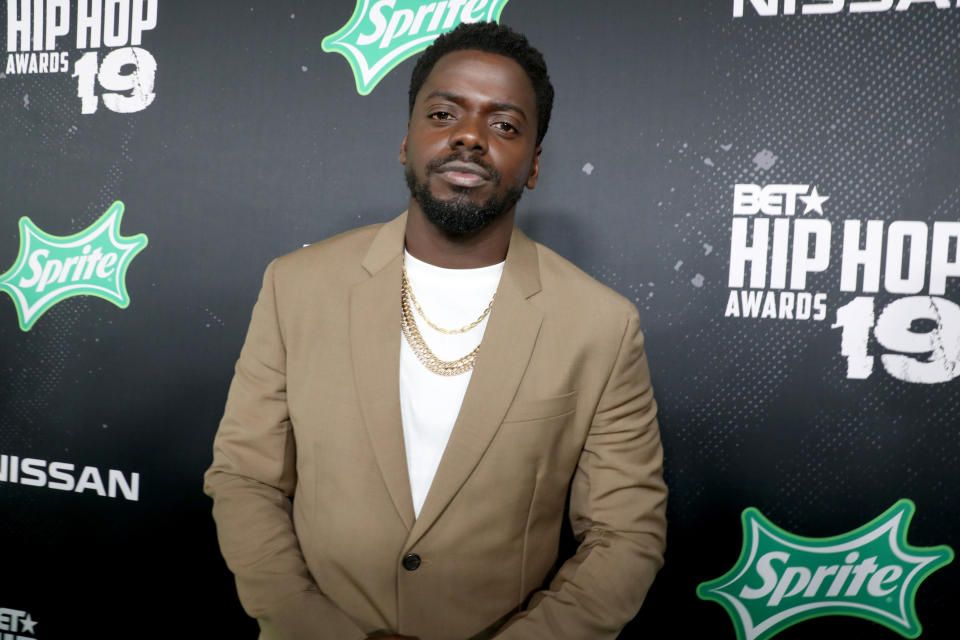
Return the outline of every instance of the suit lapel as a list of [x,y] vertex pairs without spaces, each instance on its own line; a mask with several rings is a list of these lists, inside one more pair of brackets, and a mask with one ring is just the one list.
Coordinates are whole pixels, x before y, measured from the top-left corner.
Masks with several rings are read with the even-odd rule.
[[526,299],[540,290],[537,250],[533,242],[514,228],[503,274],[469,385],[456,422],[420,514],[415,523],[408,539],[408,547],[416,543],[441,514],[473,471],[496,433],[517,391],[535,344],[543,314]]
[[401,256],[406,217],[402,215],[380,228],[362,264],[372,277],[355,285],[351,291],[349,328],[356,387],[362,414],[385,484],[398,513],[408,530],[413,526],[414,517],[404,444],[399,397],[400,308]]

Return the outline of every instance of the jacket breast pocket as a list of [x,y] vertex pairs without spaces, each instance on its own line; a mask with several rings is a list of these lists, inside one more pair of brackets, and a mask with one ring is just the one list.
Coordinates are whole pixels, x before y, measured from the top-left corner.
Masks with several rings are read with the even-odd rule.
[[539,399],[529,400],[520,399],[514,402],[509,409],[504,419],[504,423],[514,423],[536,421],[566,416],[574,412],[577,407],[578,392],[574,391],[562,395]]

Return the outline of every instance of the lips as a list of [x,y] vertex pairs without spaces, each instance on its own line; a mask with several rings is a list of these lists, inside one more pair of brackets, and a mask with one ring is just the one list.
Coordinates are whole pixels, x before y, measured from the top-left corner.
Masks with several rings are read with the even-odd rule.
[[474,163],[459,161],[452,161],[440,165],[435,171],[443,180],[455,186],[464,187],[476,187],[490,181],[491,177],[490,172],[479,165]]

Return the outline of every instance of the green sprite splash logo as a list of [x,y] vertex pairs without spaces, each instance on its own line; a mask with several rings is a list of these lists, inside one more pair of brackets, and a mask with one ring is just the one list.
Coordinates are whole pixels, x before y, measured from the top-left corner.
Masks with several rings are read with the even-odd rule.
[[85,230],[71,236],[61,237],[45,233],[26,217],[20,218],[20,249],[17,259],[11,269],[0,276],[0,289],[8,293],[14,301],[22,331],[29,331],[40,316],[57,303],[72,296],[87,295],[103,298],[124,309],[131,303],[125,285],[125,275],[131,261],[149,242],[144,234],[128,237],[121,236],[119,231],[124,205],[119,201],[114,203],[97,221]]
[[323,51],[340,53],[347,59],[354,73],[359,94],[368,95],[384,76],[405,59],[427,48],[437,36],[453,29],[461,23],[498,22],[503,8],[509,0],[452,0],[431,2],[424,0],[358,0],[354,14],[344,27],[323,39],[321,44]]
[[916,507],[904,498],[873,521],[849,533],[829,538],[807,538],[791,534],[775,526],[753,507],[742,513],[744,541],[739,560],[732,570],[720,578],[700,584],[696,592],[701,599],[715,601],[725,608],[732,619],[738,640],[766,640],[786,628],[809,618],[830,615],[856,616],[879,623],[908,638],[916,638],[922,632],[915,608],[915,595],[921,581],[953,559],[953,551],[945,546],[918,548],[906,544],[906,531]]

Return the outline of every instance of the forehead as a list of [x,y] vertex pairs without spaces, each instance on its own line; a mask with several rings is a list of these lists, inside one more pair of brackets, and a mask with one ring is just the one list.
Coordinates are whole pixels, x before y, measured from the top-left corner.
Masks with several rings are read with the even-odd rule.
[[535,113],[535,95],[532,83],[523,68],[511,58],[497,54],[475,50],[459,50],[444,55],[437,61],[417,95],[418,101],[434,92],[445,92],[460,95],[470,99],[494,103],[511,103],[522,107],[531,118]]

